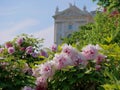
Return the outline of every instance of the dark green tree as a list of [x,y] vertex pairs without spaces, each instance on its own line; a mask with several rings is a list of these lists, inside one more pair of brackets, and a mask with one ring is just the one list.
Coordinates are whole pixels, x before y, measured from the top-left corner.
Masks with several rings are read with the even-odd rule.
[[110,12],[114,10],[118,10],[120,13],[120,0],[91,0],[98,3],[97,4],[105,8],[109,11],[110,11]]

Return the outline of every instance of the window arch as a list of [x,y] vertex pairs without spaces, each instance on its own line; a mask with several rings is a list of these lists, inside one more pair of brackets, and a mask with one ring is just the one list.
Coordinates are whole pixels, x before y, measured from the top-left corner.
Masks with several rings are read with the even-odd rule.
[[73,25],[71,24],[69,24],[68,27],[69,30],[72,30],[73,29]]

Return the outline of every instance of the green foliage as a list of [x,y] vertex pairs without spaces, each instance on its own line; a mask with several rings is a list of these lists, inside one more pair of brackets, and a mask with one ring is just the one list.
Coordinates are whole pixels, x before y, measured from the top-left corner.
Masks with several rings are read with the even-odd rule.
[[11,41],[15,44],[15,43],[17,39],[17,38],[22,37],[23,37],[25,41],[26,42],[22,43],[22,47],[31,46],[33,46],[38,52],[40,49],[41,46],[42,48],[42,44],[44,39],[34,38],[34,36],[32,35],[22,34],[20,35],[13,39],[15,40]]
[[57,72],[56,73],[53,78],[53,80],[52,80],[48,83],[49,87],[48,85],[49,90],[100,90],[98,89],[103,90],[103,88],[98,85],[101,85],[104,81],[102,71],[97,71],[92,67],[88,68],[90,69],[86,68],[86,69],[84,68],[76,67],[72,67],[66,70],[62,70]]
[[[42,38],[41,40],[25,34],[24,34],[17,36],[14,40],[7,42],[8,44],[9,42],[12,47],[13,47],[15,51],[12,53],[9,52],[9,48],[5,48],[6,42],[5,45],[1,45],[1,48],[4,50],[0,52],[0,58],[1,56],[0,61],[0,88],[2,88],[4,90],[18,90],[25,86],[31,86],[31,87],[35,86],[35,79],[37,79],[33,76],[32,75],[33,71],[32,73],[32,68],[34,68],[36,64],[40,64],[38,62],[42,61],[44,59],[42,58],[37,54],[36,54],[37,56],[36,57],[32,56],[32,53],[39,52],[41,45],[42,41],[43,42]],[[34,48],[33,49],[31,53],[30,54],[26,53],[26,48],[30,46]],[[19,45],[18,46],[17,40],[21,37],[23,38],[23,42]]]
[[118,10],[120,13],[120,0],[93,0],[91,1],[96,1],[98,5],[99,5],[108,9],[110,12],[114,10]]
[[81,28],[78,32],[74,32],[70,37],[71,38],[66,38],[62,41],[67,43],[70,44],[75,44],[79,47],[81,47],[90,43],[93,44],[105,44],[110,45],[108,44],[118,43],[116,44],[120,45],[120,39],[119,41],[120,35],[120,15],[116,17],[112,16],[114,17],[112,17],[104,13],[99,13],[95,18],[95,22],[81,27]]
[[[101,88],[101,85],[105,84],[106,77],[103,73],[107,65],[106,64],[106,63],[110,63],[105,60],[104,59],[100,65],[101,67],[98,71],[96,68],[96,61],[94,60],[88,60],[88,61],[87,65],[83,65],[81,64],[74,66],[68,66],[59,70],[56,71],[54,76],[52,78],[48,78],[48,90],[104,90],[102,86]],[[61,51],[60,45],[57,53],[60,53]],[[53,66],[55,70],[55,68],[53,65],[52,68]]]
[[[69,44],[75,45],[78,49],[81,49],[84,45],[91,44],[99,44],[103,49],[103,53],[108,56],[106,57],[108,58],[107,61],[109,61],[105,64],[105,68],[102,72],[101,75],[103,76],[100,78],[104,80],[98,80],[99,82],[101,81],[101,85],[104,89],[105,90],[120,90],[120,38],[119,40],[120,36],[120,16],[119,14],[111,16],[111,15],[104,13],[99,13],[95,18],[95,22],[81,27],[79,31],[72,34],[70,38],[65,38],[63,42],[65,43],[65,42]],[[101,90],[103,89],[99,89],[97,90]],[[93,77],[88,77],[91,78]]]
[[105,90],[120,90],[120,61],[116,60],[115,61],[113,57],[113,60],[111,57],[111,61],[110,59],[109,63],[106,63],[107,66],[103,73],[106,78],[105,79],[105,84],[101,85]]

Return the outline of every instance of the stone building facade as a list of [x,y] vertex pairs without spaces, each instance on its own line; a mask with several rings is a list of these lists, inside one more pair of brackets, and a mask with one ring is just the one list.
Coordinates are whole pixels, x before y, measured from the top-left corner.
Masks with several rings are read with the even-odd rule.
[[84,25],[90,22],[93,22],[93,18],[91,14],[92,13],[90,13],[87,11],[85,6],[84,5],[83,10],[80,9],[75,5],[70,4],[69,8],[66,9],[62,11],[59,11],[59,9],[57,6],[55,13],[54,17],[53,15],[54,21],[54,43],[58,45],[59,44],[61,44],[61,38],[68,37],[69,37],[69,35],[73,32],[78,30],[79,26]]

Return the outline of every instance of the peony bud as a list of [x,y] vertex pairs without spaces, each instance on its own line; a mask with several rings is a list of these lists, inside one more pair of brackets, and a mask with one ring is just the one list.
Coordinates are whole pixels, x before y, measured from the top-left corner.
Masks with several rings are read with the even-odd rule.
[[103,60],[107,57],[105,55],[99,54],[98,55],[96,59],[96,64],[99,64],[103,62]]
[[95,68],[98,72],[101,68],[101,65],[96,65]]
[[28,46],[26,49],[26,53],[29,54],[31,54],[33,51],[33,47],[32,46]]
[[5,48],[8,48],[14,46],[9,42],[8,41],[5,45]]
[[25,47],[21,47],[20,49],[21,51],[25,51],[26,48]]
[[16,43],[19,45],[21,45],[24,41],[24,39],[25,38],[21,37],[17,39]]
[[36,52],[33,52],[32,55],[35,59],[38,55]]
[[55,44],[53,45],[52,45],[51,49],[53,52],[57,51],[57,45]]
[[48,57],[48,55],[46,51],[42,50],[41,49],[40,54],[41,56]]
[[15,50],[13,47],[9,47],[8,49],[8,53],[11,54],[12,54],[16,51]]

